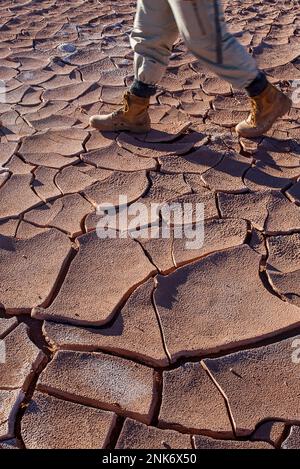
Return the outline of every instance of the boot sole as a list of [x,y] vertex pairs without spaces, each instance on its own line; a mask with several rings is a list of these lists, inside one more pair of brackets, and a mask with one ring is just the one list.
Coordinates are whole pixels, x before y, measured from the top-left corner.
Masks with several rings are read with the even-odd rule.
[[128,132],[141,134],[149,132],[151,129],[151,127],[147,128],[135,127],[131,127],[119,126],[121,127],[114,126],[110,127],[106,127],[99,125],[100,126],[90,124],[92,127],[100,131],[105,132]]
[[269,126],[264,129],[260,131],[254,132],[250,130],[249,132],[245,131],[243,134],[243,131],[239,131],[237,128],[238,126],[235,128],[236,132],[240,137],[249,138],[253,138],[261,136],[270,130],[278,118],[282,117],[290,111],[292,106],[292,102],[290,98],[286,97],[285,103],[282,108],[274,117],[273,121]]

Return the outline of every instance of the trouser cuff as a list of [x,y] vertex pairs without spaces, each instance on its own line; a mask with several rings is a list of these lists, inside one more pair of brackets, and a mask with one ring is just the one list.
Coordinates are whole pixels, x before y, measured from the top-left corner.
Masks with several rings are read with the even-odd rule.
[[130,89],[130,92],[135,95],[142,98],[149,98],[154,95],[156,94],[156,86],[154,85],[150,85],[142,82],[138,80],[134,80],[134,81]]

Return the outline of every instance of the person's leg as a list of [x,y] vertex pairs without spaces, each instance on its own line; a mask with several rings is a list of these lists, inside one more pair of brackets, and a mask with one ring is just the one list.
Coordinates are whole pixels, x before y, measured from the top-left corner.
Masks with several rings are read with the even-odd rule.
[[134,52],[134,64],[135,80],[130,91],[136,95],[142,97],[148,97],[155,94],[157,85],[163,76],[168,65],[173,45],[178,37],[178,29],[171,9],[167,0],[138,0],[137,11],[135,18],[134,25],[130,38],[131,45]]
[[189,50],[219,77],[231,83],[234,88],[241,89],[246,88],[258,76],[258,70],[255,61],[240,43],[227,30],[224,18],[223,9],[218,0],[168,0],[177,24],[178,28],[186,43]]
[[134,67],[135,79],[129,91],[124,94],[124,105],[120,110],[108,115],[98,115],[90,117],[90,125],[102,131],[122,131],[124,130],[143,133],[150,130],[150,120],[148,112],[150,97],[156,93],[156,85],[162,77],[169,62],[169,59],[172,51],[172,47],[178,36],[178,29],[168,2],[168,0],[138,0],[137,11],[133,30],[130,39],[131,45],[134,51]]
[[228,32],[225,21],[222,7],[219,0],[168,0],[179,30],[191,52],[218,76],[227,81],[236,89],[245,89],[253,103],[253,110],[248,119],[239,124],[236,129],[239,134],[245,136],[257,136],[267,131],[277,118],[289,111],[292,102],[287,97],[268,82],[264,73],[258,70],[254,59],[238,41],[235,37]]

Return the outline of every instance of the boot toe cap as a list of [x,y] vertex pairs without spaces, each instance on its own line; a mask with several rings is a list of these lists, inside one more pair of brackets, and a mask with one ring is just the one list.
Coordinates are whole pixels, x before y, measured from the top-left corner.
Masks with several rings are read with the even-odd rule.
[[253,130],[246,121],[243,121],[236,125],[235,130],[238,135],[242,137],[245,137],[249,135]]
[[101,120],[101,116],[94,115],[89,118],[89,125],[92,127],[97,128],[97,124],[98,125],[100,124],[102,119]]

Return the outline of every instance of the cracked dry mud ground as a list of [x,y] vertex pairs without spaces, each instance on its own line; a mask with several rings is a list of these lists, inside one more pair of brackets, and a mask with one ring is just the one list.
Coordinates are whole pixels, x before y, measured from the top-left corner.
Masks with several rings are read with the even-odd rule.
[[[6,348],[6,362],[0,365],[0,448],[300,448],[299,348],[300,344],[300,105],[296,99],[290,114],[279,121],[268,135],[254,141],[238,140],[232,128],[248,112],[246,97],[212,75],[178,41],[158,94],[150,103],[153,130],[146,135],[101,134],[88,128],[89,114],[117,109],[127,85],[133,81],[132,55],[128,38],[135,10],[135,1],[1,0],[0,79],[5,83],[6,95],[0,95],[0,304],[0,336]],[[273,83],[288,92],[295,91],[291,81],[300,79],[300,1],[224,1],[229,28],[254,55]],[[108,200],[118,206],[118,194],[128,194],[128,203],[205,202],[205,240],[203,248],[189,251],[181,239],[97,239],[95,205]]]

